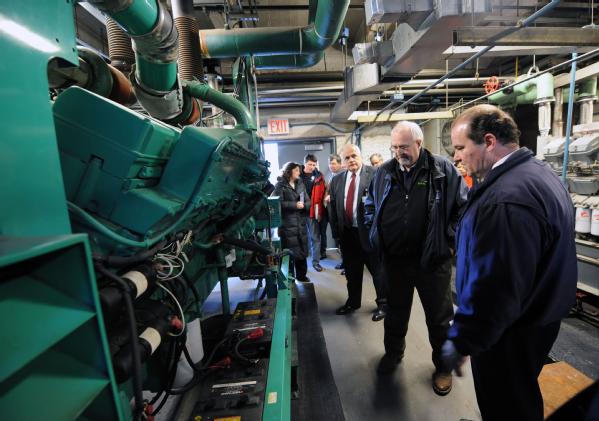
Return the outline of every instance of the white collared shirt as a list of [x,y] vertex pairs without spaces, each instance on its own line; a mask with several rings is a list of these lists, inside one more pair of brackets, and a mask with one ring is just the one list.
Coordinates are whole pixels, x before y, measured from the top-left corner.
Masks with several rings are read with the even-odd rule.
[[515,150],[502,158],[495,163],[492,167],[492,169],[494,169],[505,163],[510,156],[518,150]]
[[[357,228],[357,207],[359,191],[360,176],[363,166],[356,172],[355,183],[355,188],[353,202],[353,222],[352,226]],[[351,182],[352,172],[348,170],[346,175],[344,197],[343,203],[344,205],[344,211],[345,209],[345,205],[347,198],[349,187]]]

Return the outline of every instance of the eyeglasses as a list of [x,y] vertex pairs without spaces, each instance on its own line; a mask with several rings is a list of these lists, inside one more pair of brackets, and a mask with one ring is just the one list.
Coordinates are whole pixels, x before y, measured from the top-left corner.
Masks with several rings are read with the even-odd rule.
[[406,151],[413,145],[391,145],[389,149],[391,152],[395,152],[398,150]]

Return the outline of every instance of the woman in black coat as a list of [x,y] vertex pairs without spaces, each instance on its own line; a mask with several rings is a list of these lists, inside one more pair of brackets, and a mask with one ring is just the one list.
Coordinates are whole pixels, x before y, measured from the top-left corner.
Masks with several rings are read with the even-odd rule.
[[282,174],[278,179],[273,195],[280,197],[282,217],[282,223],[278,230],[279,236],[281,240],[282,247],[290,250],[292,254],[292,258],[290,261],[290,273],[295,273],[295,278],[300,281],[305,282],[311,281],[306,277],[307,269],[307,263],[306,259],[309,253],[306,225],[306,218],[307,212],[310,208],[310,199],[306,192],[305,187],[300,178],[301,168],[299,163],[289,162],[284,165]]

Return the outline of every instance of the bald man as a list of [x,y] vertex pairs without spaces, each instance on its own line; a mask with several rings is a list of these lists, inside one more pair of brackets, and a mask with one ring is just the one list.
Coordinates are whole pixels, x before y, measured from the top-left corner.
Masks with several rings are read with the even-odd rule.
[[330,220],[333,236],[340,241],[345,268],[345,273],[347,280],[348,298],[345,304],[336,310],[336,314],[341,315],[349,314],[361,307],[362,286],[364,266],[366,266],[372,275],[377,296],[376,300],[377,308],[372,317],[372,321],[381,321],[386,315],[386,298],[385,283],[376,258],[368,247],[368,235],[363,222],[363,198],[376,171],[371,167],[363,165],[360,149],[356,145],[348,144],[342,148],[340,154],[346,169],[335,176],[330,183]]

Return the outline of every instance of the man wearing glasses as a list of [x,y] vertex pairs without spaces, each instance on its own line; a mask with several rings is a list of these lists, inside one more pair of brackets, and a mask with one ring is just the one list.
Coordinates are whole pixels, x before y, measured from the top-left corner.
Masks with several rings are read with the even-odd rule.
[[382,254],[383,265],[388,281],[388,309],[384,324],[385,332],[384,336],[385,354],[379,363],[377,370],[380,374],[391,374],[404,356],[405,341],[415,287],[418,292],[425,312],[435,371],[432,378],[432,388],[438,395],[445,395],[450,392],[452,385],[452,375],[442,369],[441,352],[453,314],[450,283],[451,271],[450,259],[454,228],[467,197],[467,187],[454,165],[446,158],[433,154],[422,147],[423,133],[416,123],[405,121],[397,124],[392,131],[390,149],[394,158],[380,166],[371,183],[365,203],[365,225],[370,229],[369,236],[372,246]]

